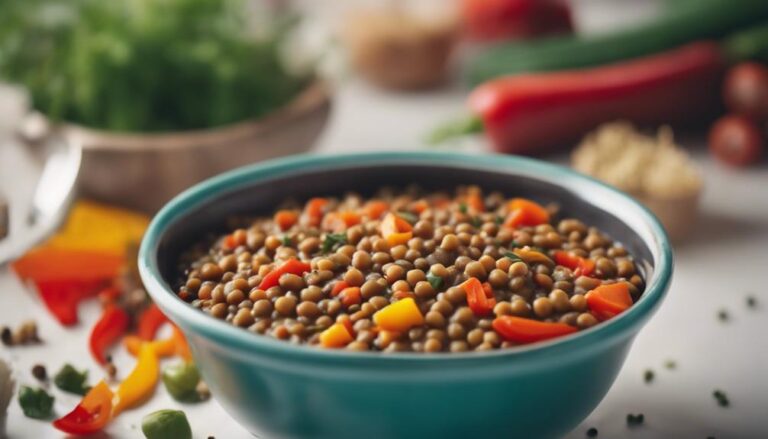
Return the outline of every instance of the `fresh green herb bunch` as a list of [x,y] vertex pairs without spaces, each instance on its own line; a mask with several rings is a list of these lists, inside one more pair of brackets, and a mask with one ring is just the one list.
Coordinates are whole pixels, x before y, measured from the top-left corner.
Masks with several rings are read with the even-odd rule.
[[24,86],[29,90],[35,107],[54,120],[62,120],[100,129],[124,132],[150,132],[209,128],[260,116],[285,104],[307,83],[308,76],[290,74],[281,59],[281,47],[296,20],[287,18],[270,30],[260,29],[257,37],[245,9],[245,0],[74,0],[0,0],[0,78]]

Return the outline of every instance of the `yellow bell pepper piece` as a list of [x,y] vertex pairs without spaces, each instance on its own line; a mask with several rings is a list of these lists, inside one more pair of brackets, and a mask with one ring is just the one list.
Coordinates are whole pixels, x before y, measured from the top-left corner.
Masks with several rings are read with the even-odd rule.
[[136,406],[151,396],[155,389],[158,381],[160,372],[158,355],[151,343],[143,343],[140,348],[135,367],[126,379],[119,386],[114,396],[112,416],[116,416],[123,411]]
[[408,297],[400,300],[383,308],[375,313],[373,317],[374,321],[381,329],[398,332],[404,332],[414,326],[420,325],[424,323],[424,318],[413,298]]
[[147,342],[135,335],[129,335],[124,337],[123,342],[126,349],[131,355],[136,356],[140,353],[141,347],[146,344],[151,346],[157,356],[162,358],[177,355],[187,361],[192,360],[191,352],[184,336],[178,328],[174,325],[172,334],[169,338]]
[[526,249],[520,249],[516,250],[513,250],[513,253],[519,257],[524,261],[529,264],[534,263],[542,263],[550,267],[554,267],[555,265],[554,261],[544,254],[540,252],[534,250]]
[[354,340],[345,325],[341,323],[335,323],[320,334],[320,342],[322,347],[329,348],[340,348],[345,346]]

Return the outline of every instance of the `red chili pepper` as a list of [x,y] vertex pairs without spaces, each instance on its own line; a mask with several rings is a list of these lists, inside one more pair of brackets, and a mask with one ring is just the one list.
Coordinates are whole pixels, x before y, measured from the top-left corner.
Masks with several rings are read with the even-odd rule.
[[522,344],[536,342],[558,337],[577,332],[577,328],[563,323],[544,322],[536,320],[510,316],[499,316],[492,322],[492,326],[504,339]]
[[725,66],[725,58],[717,44],[709,42],[697,42],[666,52],[621,63],[580,70],[510,76],[490,81],[478,87],[469,97],[469,104],[475,115],[482,119],[482,125],[469,123],[465,131],[484,129],[497,151],[508,153],[539,153],[547,149],[568,145],[601,123],[619,119],[626,119],[639,124],[684,123],[708,119],[719,107],[719,81]]
[[486,315],[492,311],[496,304],[496,301],[488,284],[487,291],[477,278],[471,277],[459,286],[464,289],[466,293],[468,305],[475,315],[480,316]]
[[108,424],[111,419],[113,393],[103,381],[100,381],[94,388],[90,390],[72,412],[54,421],[53,426],[59,430],[69,434],[78,435],[92,434],[101,430]]
[[89,340],[89,344],[91,353],[98,363],[103,365],[106,364],[105,350],[113,344],[127,331],[130,320],[129,315],[120,307],[111,303],[105,307],[101,316],[92,329]]
[[150,341],[154,340],[159,329],[164,323],[168,322],[167,318],[157,306],[155,303],[151,303],[141,314],[138,319],[137,328],[137,334],[139,338],[146,341]]
[[593,273],[595,266],[595,262],[590,259],[586,259],[565,251],[556,251],[554,254],[554,259],[557,264],[561,265],[573,270],[575,276],[588,276]]
[[259,286],[260,289],[265,290],[279,284],[279,279],[283,274],[287,274],[289,273],[297,275],[302,275],[303,273],[311,271],[311,267],[309,263],[301,262],[295,259],[290,259],[266,275]]
[[106,282],[97,280],[64,280],[41,280],[35,282],[36,287],[43,302],[48,309],[61,324],[65,326],[71,326],[78,322],[77,308],[80,301],[97,294]]
[[571,32],[573,28],[570,9],[565,1],[559,0],[463,0],[461,9],[464,28],[471,38],[483,41],[537,36],[547,34]]

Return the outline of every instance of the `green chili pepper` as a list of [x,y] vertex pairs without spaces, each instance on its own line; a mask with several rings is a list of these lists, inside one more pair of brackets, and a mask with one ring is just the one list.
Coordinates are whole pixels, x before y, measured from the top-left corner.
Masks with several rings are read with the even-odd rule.
[[168,438],[181,439],[192,439],[192,434],[191,429],[184,411],[165,409],[151,413],[142,419],[142,431],[147,439],[164,439]]
[[19,391],[18,400],[23,412],[25,416],[36,419],[46,419],[51,416],[54,399],[54,397],[50,395],[42,388],[34,388],[27,386],[21,386]]
[[173,398],[179,401],[188,402],[195,402],[201,400],[196,390],[200,380],[200,375],[194,363],[190,362],[186,362],[167,366],[162,370],[162,380],[166,388]]
[[64,391],[81,395],[85,395],[91,387],[86,384],[88,373],[87,369],[81,372],[76,369],[70,364],[65,364],[54,377],[54,384],[60,389]]

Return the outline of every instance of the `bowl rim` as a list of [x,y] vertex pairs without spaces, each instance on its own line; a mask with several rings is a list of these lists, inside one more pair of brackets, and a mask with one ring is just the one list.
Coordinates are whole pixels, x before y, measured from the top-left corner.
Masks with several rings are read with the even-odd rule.
[[[215,176],[188,189],[171,200],[153,218],[141,243],[138,259],[139,272],[150,296],[167,315],[184,329],[192,328],[208,337],[226,341],[228,347],[246,348],[249,353],[260,352],[265,354],[321,362],[342,362],[347,365],[363,364],[374,365],[397,363],[456,365],[492,359],[506,360],[541,357],[555,358],[567,352],[583,351],[612,339],[623,338],[634,334],[658,307],[667,292],[673,272],[673,257],[670,241],[662,225],[650,210],[628,195],[609,185],[565,167],[525,157],[452,152],[368,152],[325,155],[302,154],[246,166]],[[627,223],[626,218],[618,218],[641,237],[653,255],[654,271],[639,301],[622,314],[591,328],[563,337],[513,348],[479,352],[451,353],[386,353],[367,351],[334,350],[293,344],[249,332],[203,313],[178,298],[170,288],[166,288],[158,270],[157,252],[159,241],[165,230],[178,217],[220,195],[257,182],[299,174],[305,171],[327,170],[379,164],[411,164],[461,167],[484,171],[506,172],[540,180],[563,187],[579,185],[591,188],[599,195],[608,195],[609,199],[599,202],[595,194],[584,200],[617,216],[616,210],[605,205],[618,200],[632,213],[633,224]],[[646,230],[637,230],[641,224]]]

